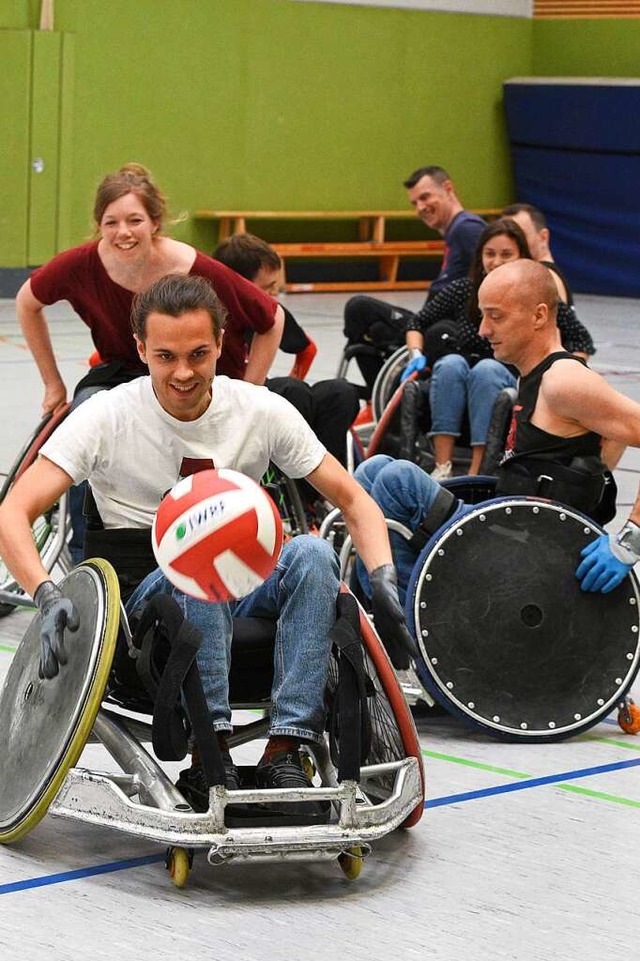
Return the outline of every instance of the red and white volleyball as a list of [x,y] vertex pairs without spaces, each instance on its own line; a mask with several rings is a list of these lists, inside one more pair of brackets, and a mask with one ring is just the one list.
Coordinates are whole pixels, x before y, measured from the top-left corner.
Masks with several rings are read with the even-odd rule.
[[168,579],[183,592],[198,599],[218,602],[240,598],[247,595],[264,582],[274,569],[282,546],[283,535],[281,519],[275,505],[266,491],[252,479],[234,470],[223,469],[201,471],[183,479],[167,493],[158,508],[152,528],[152,545],[158,565]]

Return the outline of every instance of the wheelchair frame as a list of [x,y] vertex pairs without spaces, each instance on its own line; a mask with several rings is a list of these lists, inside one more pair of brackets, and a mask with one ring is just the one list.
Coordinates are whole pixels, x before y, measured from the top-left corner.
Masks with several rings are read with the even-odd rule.
[[[319,788],[229,791],[223,785],[211,786],[209,811],[195,814],[159,764],[140,742],[151,738],[151,724],[103,701],[104,691],[96,687],[87,709],[93,710],[92,733],[122,769],[114,775],[75,766],[87,737],[68,754],[69,767],[58,784],[54,779],[32,811],[16,825],[0,830],[0,843],[19,840],[47,813],[112,828],[168,846],[167,865],[176,886],[185,884],[195,849],[206,849],[208,862],[215,865],[229,862],[289,860],[337,860],[348,878],[357,877],[374,841],[401,826],[410,827],[418,822],[424,810],[424,779],[420,749],[414,723],[383,648],[365,615],[360,611],[362,637],[374,692],[373,699],[371,763],[362,764],[359,781],[338,782],[327,741],[317,745],[304,745],[322,782]],[[302,826],[225,827],[225,809],[228,805],[295,801],[328,800],[334,810],[330,823]],[[83,563],[70,574],[71,579],[91,575],[97,594],[95,634],[100,636],[108,657],[112,657],[119,628],[131,640],[127,621],[120,603],[117,579],[109,563],[98,559]],[[231,748],[266,735],[269,721],[266,717],[239,728],[228,740]],[[22,642],[38,648],[36,616]],[[234,705],[233,709],[268,708],[268,700]],[[95,670],[104,674],[104,664]]]

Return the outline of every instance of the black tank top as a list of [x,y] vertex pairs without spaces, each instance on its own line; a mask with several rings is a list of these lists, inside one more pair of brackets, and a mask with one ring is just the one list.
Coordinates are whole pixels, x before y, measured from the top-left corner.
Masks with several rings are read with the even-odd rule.
[[548,356],[528,374],[520,379],[518,390],[518,397],[514,408],[513,417],[505,448],[504,464],[517,455],[534,455],[537,459],[552,460],[562,464],[569,464],[574,457],[600,456],[601,436],[591,431],[578,436],[567,438],[552,434],[534,425],[530,421],[536,407],[542,376],[559,359],[570,359],[585,365],[582,359],[564,351],[558,351]]
[[541,263],[557,275],[562,282],[565,288],[567,297],[566,304],[569,307],[573,306],[574,300],[572,292],[566,277],[554,261],[541,261]]

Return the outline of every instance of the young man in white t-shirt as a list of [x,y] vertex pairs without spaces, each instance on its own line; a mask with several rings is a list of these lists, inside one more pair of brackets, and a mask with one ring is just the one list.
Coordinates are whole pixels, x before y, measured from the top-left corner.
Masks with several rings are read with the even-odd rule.
[[[15,578],[34,599],[41,612],[41,676],[54,677],[64,659],[64,634],[78,626],[78,615],[44,570],[30,531],[33,520],[51,506],[70,485],[88,478],[104,528],[149,528],[163,494],[183,475],[203,467],[232,468],[259,480],[270,459],[292,478],[304,477],[341,510],[372,583],[374,616],[397,667],[407,667],[413,646],[399,601],[385,522],[375,503],[320,443],[299,413],[281,398],[262,387],[214,375],[222,345],[224,310],[208,282],[201,277],[169,275],[135,297],[131,319],[139,354],[151,376],[97,394],[70,414],[43,447],[40,458],[20,479],[0,507],[0,553]],[[339,584],[337,558],[326,541],[301,535],[285,545],[275,571],[262,586],[234,606],[199,601],[176,590],[157,569],[144,579],[127,602],[128,612],[137,609],[150,597],[161,592],[175,597],[186,617],[204,636],[197,659],[212,721],[222,745],[228,787],[238,787],[239,778],[224,739],[231,729],[228,690],[232,613],[245,616],[257,613],[277,620],[273,707],[269,741],[255,774],[259,787],[309,787],[296,748],[301,741],[321,741],[324,727],[324,698],[329,656],[329,631],[333,625]],[[197,763],[180,778],[193,806],[208,807],[208,788]],[[305,805],[305,812],[313,818],[317,805]]]

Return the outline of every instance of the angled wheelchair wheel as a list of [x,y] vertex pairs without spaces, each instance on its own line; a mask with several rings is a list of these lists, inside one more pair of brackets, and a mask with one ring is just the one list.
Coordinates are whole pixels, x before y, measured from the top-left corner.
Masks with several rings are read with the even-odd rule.
[[262,479],[261,484],[274,501],[282,519],[285,536],[292,537],[309,532],[309,527],[299,490],[296,482],[285,475],[274,464],[270,464]]
[[106,561],[92,560],[75,569],[60,584],[63,594],[72,600],[80,617],[80,628],[65,639],[68,661],[54,679],[43,680],[38,677],[40,650],[40,614],[34,617],[11,663],[0,697],[0,727],[3,732],[0,742],[0,843],[8,843],[20,839],[32,830],[44,816],[70,769],[77,761],[89,736],[102,700],[114,654],[119,624],[119,591],[116,573]]
[[44,443],[66,416],[70,408],[70,404],[65,404],[56,412],[45,415],[28,438],[15,459],[0,490],[0,502],[4,499],[10,488],[15,481],[35,460],[41,447]]
[[417,667],[423,684],[445,708],[469,724],[499,738],[527,742],[561,740],[590,728],[618,705],[634,680],[640,662],[639,629],[640,590],[633,574],[608,595],[581,592],[575,573],[581,549],[602,532],[597,524],[578,512],[553,502],[521,497],[500,498],[480,504],[443,526],[426,545],[417,562],[407,596],[407,608],[421,654]]
[[497,480],[495,476],[479,474],[481,475],[462,475],[448,478],[440,482],[441,486],[451,491],[455,496],[469,505],[475,505],[495,498],[495,491]]
[[[62,573],[66,573],[72,567],[66,544],[68,529],[67,499],[65,494],[60,501],[35,521],[32,530],[34,539],[44,565],[50,571],[57,562]],[[47,414],[38,424],[23,446],[13,463],[0,490],[0,503],[4,500],[15,481],[21,476],[36,459],[43,444],[67,415],[71,405],[66,404],[54,414]],[[20,605],[33,606],[5,566],[4,562],[0,559],[0,617],[7,616]]]
[[373,387],[371,401],[374,420],[378,423],[394,393],[399,386],[401,374],[409,359],[410,351],[405,345],[395,351],[385,362],[377,377]]
[[399,456],[402,441],[400,423],[400,418],[402,399],[406,384],[399,384],[392,394],[377,422],[367,448],[366,458],[382,453],[395,457]]
[[513,414],[513,409],[517,396],[517,388],[507,387],[502,389],[497,396],[493,407],[486,440],[485,448],[480,469],[481,474],[494,475],[504,454],[507,437]]

